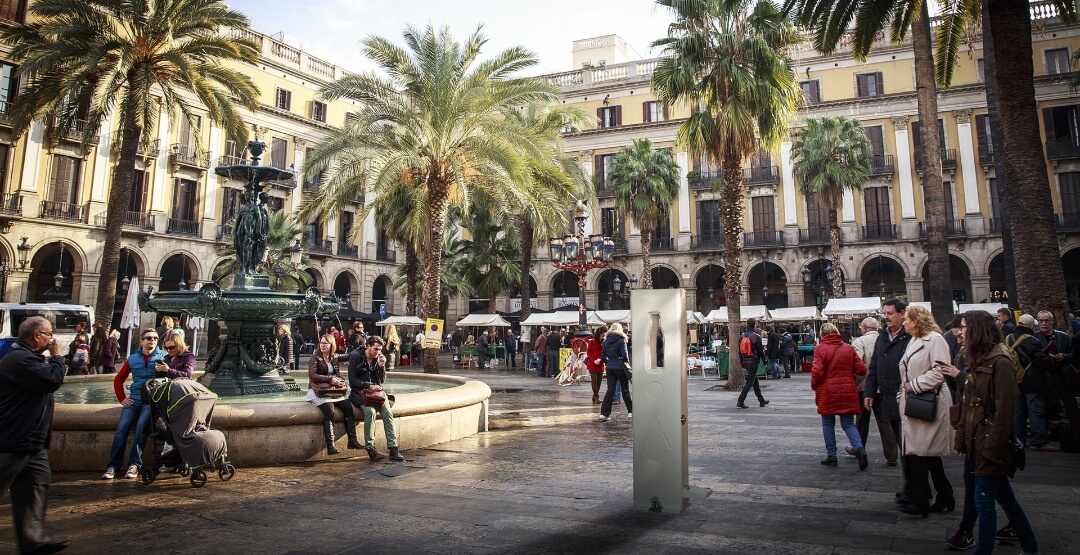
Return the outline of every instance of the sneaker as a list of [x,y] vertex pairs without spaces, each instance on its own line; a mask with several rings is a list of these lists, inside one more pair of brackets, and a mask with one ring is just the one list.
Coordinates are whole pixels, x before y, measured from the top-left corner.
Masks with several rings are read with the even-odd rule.
[[633,419],[633,417],[632,413],[628,413],[628,419]]
[[104,480],[111,480],[115,478],[115,469],[111,467],[109,467],[102,476],[103,481]]
[[598,418],[599,421],[608,421],[610,417],[605,415],[603,415],[601,414]]
[[136,465],[130,465],[127,470],[124,477],[129,479],[138,477],[139,472],[139,467]]
[[1017,540],[1017,534],[1014,528],[1011,523],[1007,523],[1006,525],[996,531],[995,538],[999,539],[1010,540]]
[[1045,444],[1041,445],[1032,445],[1030,448],[1031,451],[1046,452],[1059,452],[1060,449],[1049,444]]
[[965,550],[973,547],[975,542],[971,533],[958,530],[951,538],[949,538],[946,542],[947,547],[956,550]]

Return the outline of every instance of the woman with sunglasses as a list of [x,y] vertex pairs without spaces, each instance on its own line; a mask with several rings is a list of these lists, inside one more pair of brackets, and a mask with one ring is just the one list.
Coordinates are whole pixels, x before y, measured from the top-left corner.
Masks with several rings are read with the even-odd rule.
[[157,377],[166,377],[170,379],[191,378],[196,364],[195,355],[189,351],[182,335],[173,331],[169,331],[161,338],[161,345],[166,353],[164,360],[166,368],[165,372],[156,371]]
[[[114,378],[114,392],[122,407],[119,423],[112,442],[108,467],[101,479],[112,480],[122,462],[128,436],[133,425],[135,426],[135,439],[131,449],[125,478],[134,478],[138,476],[142,461],[143,450],[147,441],[150,418],[150,403],[143,400],[143,386],[154,377],[157,372],[165,373],[164,362],[165,353],[158,346],[159,335],[154,328],[147,328],[140,334],[140,348],[126,359],[121,368]],[[129,375],[133,378],[130,387],[125,391],[124,383]]]

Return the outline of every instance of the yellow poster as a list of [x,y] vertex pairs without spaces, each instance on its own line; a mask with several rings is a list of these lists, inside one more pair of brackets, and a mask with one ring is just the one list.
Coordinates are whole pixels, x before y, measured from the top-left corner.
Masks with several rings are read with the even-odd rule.
[[425,349],[437,349],[441,348],[442,342],[442,337],[444,333],[444,321],[441,319],[428,318],[425,325],[424,346]]
[[558,368],[560,372],[565,366],[568,359],[572,353],[572,349],[568,348],[559,348],[559,364]]

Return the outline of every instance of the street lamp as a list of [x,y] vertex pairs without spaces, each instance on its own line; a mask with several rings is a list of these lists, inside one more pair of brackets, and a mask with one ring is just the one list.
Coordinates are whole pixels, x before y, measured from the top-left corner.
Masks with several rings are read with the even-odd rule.
[[882,256],[879,254],[879,288],[880,296],[883,302],[885,299],[885,290],[886,284],[884,280],[882,260]]
[[826,283],[831,283],[835,275],[833,267],[829,262],[825,267],[823,272],[825,280],[820,272],[815,278],[808,266],[804,266],[801,272],[804,286],[811,289],[816,289],[818,292],[818,308],[824,306]]
[[57,274],[54,277],[54,284],[56,289],[60,289],[62,285],[65,278],[62,272],[62,264],[64,251],[65,249],[63,243],[61,243],[60,248],[60,255]]
[[121,286],[122,292],[127,292],[131,281],[129,274],[129,270],[128,265],[129,257],[128,252],[126,249],[122,251],[124,255],[124,265],[125,277],[121,281]]
[[630,291],[634,288],[638,280],[635,273],[633,274],[624,288],[623,283],[619,278],[617,274],[612,283],[612,287],[615,295],[619,296],[622,299],[628,299],[630,295]]
[[28,263],[28,256],[29,252],[33,247],[28,241],[28,236],[23,236],[20,243],[17,247],[19,255],[19,263],[20,269],[26,270],[25,269]]
[[592,269],[609,268],[614,256],[614,243],[610,238],[597,234],[586,236],[585,225],[588,215],[586,206],[579,201],[575,209],[576,235],[571,234],[561,239],[556,237],[550,239],[549,246],[553,267],[574,273],[578,277],[579,297],[579,329],[575,336],[592,336],[586,327],[586,306],[585,289],[587,273]]
[[762,290],[762,302],[763,306],[767,306],[767,298],[769,293],[769,289],[768,288],[767,283],[763,285]]

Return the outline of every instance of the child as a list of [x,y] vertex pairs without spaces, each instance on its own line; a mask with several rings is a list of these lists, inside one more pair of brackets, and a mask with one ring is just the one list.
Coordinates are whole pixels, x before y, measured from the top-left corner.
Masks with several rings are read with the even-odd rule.
[[90,374],[88,365],[90,348],[87,342],[87,337],[84,335],[79,335],[76,339],[77,346],[72,356],[72,368],[68,375],[78,375],[76,374],[86,375]]

